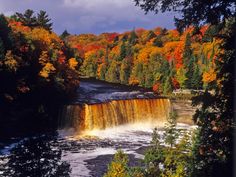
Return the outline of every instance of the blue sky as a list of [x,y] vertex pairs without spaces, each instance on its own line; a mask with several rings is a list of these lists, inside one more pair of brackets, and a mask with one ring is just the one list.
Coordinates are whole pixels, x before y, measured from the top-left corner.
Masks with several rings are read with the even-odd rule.
[[59,34],[66,29],[72,34],[91,33],[99,34],[105,32],[121,32],[131,30],[135,28],[143,27],[141,28],[151,29],[158,26],[163,27],[170,29],[174,28],[174,23],[173,21],[174,13],[158,14],[150,13],[146,15],[144,13],[140,8],[135,6],[134,0],[0,0],[0,13],[7,15],[11,15],[17,12],[23,12],[27,9],[33,9],[36,13],[40,10],[46,10],[52,20],[53,24],[53,30]]

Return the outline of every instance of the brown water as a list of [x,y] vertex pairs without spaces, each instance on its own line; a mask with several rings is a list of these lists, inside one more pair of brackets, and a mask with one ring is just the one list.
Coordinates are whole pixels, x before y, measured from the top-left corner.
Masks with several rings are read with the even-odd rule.
[[143,122],[152,124],[154,123],[156,124],[165,122],[168,115],[171,107],[169,99],[159,98],[154,99],[143,99],[121,100],[115,100],[103,103],[92,104],[76,105],[69,105],[64,108],[63,117],[65,118],[64,122],[69,120],[71,125],[79,132],[95,130],[100,130],[117,126],[121,125],[137,123]]
[[[114,154],[118,149],[122,149],[130,158],[131,166],[140,166],[141,160],[145,151],[150,144],[153,128],[160,127],[158,131],[162,138],[163,133],[162,128],[171,109],[177,110],[184,119],[191,116],[191,107],[185,110],[186,104],[171,103],[169,99],[159,97],[150,91],[96,81],[94,82],[83,80],[78,91],[78,96],[73,103],[64,107],[59,124],[61,128],[55,135],[44,134],[34,137],[28,137],[18,140],[14,140],[12,144],[9,144],[0,149],[0,176],[55,176],[88,177],[102,177],[107,170],[107,165],[111,160]],[[178,129],[191,129],[191,126],[184,124],[178,124]]]

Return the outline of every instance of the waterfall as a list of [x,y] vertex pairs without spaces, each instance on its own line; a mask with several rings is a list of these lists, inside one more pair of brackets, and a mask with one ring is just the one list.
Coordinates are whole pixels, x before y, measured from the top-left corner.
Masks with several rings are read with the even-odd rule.
[[61,123],[64,127],[68,127],[72,126],[79,132],[99,129],[103,129],[110,128],[115,126],[127,124],[142,123],[147,123],[156,124],[165,122],[170,110],[170,100],[163,98],[157,98],[155,99],[142,99],[120,100],[114,100],[107,102],[94,104],[72,105],[65,106],[62,117],[63,117]]

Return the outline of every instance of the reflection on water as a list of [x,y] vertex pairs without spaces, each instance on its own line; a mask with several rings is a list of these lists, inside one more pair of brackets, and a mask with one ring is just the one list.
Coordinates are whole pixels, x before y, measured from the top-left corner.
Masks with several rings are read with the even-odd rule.
[[17,144],[14,148],[10,150],[10,154],[8,156],[4,155],[0,161],[0,165],[4,168],[0,169],[1,173],[0,176],[19,177],[65,177],[69,176],[71,170],[70,165],[66,162],[61,161],[62,151],[56,147],[53,146],[53,142],[55,141],[55,136],[51,135],[43,135],[43,136],[26,139]]

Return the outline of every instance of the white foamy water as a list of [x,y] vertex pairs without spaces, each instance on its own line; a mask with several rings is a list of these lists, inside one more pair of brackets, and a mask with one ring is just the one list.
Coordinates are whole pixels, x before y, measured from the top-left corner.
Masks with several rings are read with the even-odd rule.
[[142,159],[143,155],[137,153],[134,151],[143,146],[149,146],[151,139],[151,135],[154,127],[149,126],[144,124],[140,125],[139,124],[130,125],[120,126],[112,128],[109,128],[105,130],[95,130],[86,132],[82,135],[72,135],[71,129],[69,134],[64,130],[60,132],[60,136],[63,137],[69,141],[77,141],[78,145],[86,145],[76,152],[63,151],[63,156],[62,160],[69,162],[72,168],[71,177],[85,177],[90,176],[90,171],[87,167],[87,163],[85,161],[95,158],[102,155],[114,155],[118,149],[121,149],[128,154],[133,154],[137,158]]
[[78,153],[68,152],[64,152],[62,156],[62,160],[65,161],[69,162],[70,165],[72,169],[71,174],[72,177],[87,177],[91,176],[89,174],[90,170],[86,167],[86,160],[92,159],[100,155],[114,154],[116,151],[112,148],[97,148],[97,149],[84,152]]
[[[145,156],[138,151],[141,148],[149,146],[152,138],[152,132],[156,125],[141,123],[141,124],[137,124],[120,126],[103,130],[95,130],[86,132],[82,135],[77,135],[70,132],[70,134],[66,134],[65,135],[66,131],[60,131],[61,139],[63,136],[64,141],[77,142],[72,146],[77,146],[81,148],[74,150],[63,150],[63,156],[62,160],[66,161],[71,165],[72,169],[71,177],[86,177],[91,176],[89,166],[91,167],[91,164],[88,164],[87,161],[94,159],[100,156],[107,155],[114,155],[117,150],[120,149],[126,153],[132,155],[137,159],[143,159]],[[185,124],[178,124],[178,128],[191,129],[195,126],[190,126]],[[107,166],[104,159],[104,164],[99,164],[102,166]],[[160,128],[159,132],[162,136],[163,133]]]
[[[81,135],[79,135],[72,129],[62,130],[58,131],[59,135],[56,142],[52,142],[52,147],[62,150],[62,161],[65,161],[69,163],[71,168],[71,177],[99,177],[103,175],[107,170],[107,166],[110,162],[114,154],[120,149],[133,158],[131,160],[132,162],[136,161],[137,162],[144,158],[144,151],[150,144],[152,137],[152,133],[155,125],[147,122],[136,124],[126,125],[109,128],[105,130],[96,130],[85,132]],[[11,150],[20,143],[28,139],[26,138],[14,143],[10,144],[6,146],[1,150],[0,161],[0,166],[6,164],[8,161],[8,156]],[[191,126],[184,124],[178,124],[178,128],[183,129],[192,129],[196,126]],[[162,124],[158,129],[161,136],[163,133],[162,129],[163,125]],[[0,167],[0,177],[3,172]]]

